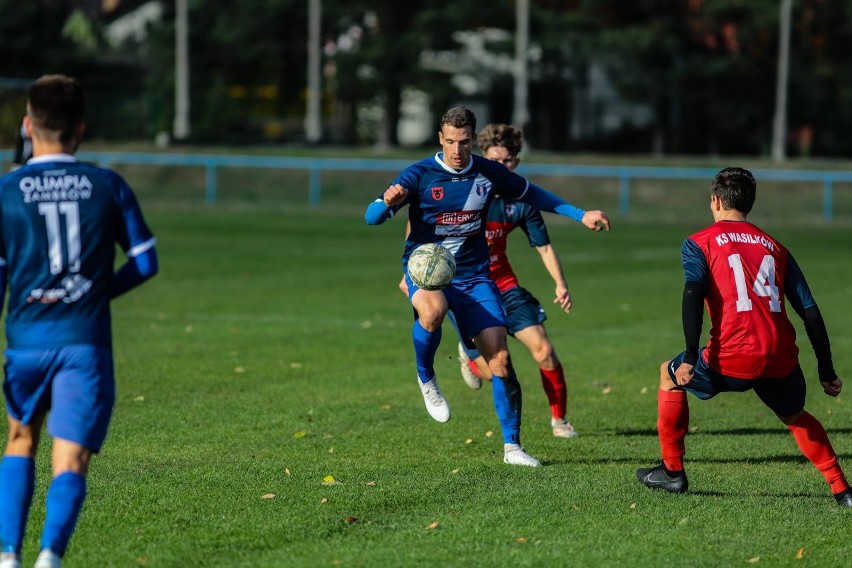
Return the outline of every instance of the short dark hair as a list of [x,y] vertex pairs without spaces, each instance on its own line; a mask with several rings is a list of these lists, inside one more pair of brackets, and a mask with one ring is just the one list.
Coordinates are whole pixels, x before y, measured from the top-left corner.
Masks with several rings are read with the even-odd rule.
[[476,128],[476,118],[473,112],[469,109],[463,106],[458,106],[448,109],[441,118],[440,126],[442,129],[445,124],[456,128],[461,128],[470,127],[475,134]]
[[484,152],[493,147],[504,147],[512,156],[517,157],[521,152],[523,145],[523,135],[521,131],[512,125],[497,123],[494,123],[484,126],[477,139],[480,149]]
[[80,82],[74,78],[63,75],[44,75],[34,82],[29,89],[27,111],[33,128],[43,135],[55,135],[61,143],[66,144],[71,141],[77,128],[83,121],[86,108],[85,96]]
[[750,170],[738,167],[728,167],[718,172],[714,177],[711,188],[712,194],[720,198],[723,208],[729,210],[736,210],[747,215],[752,209],[756,196],[756,182]]

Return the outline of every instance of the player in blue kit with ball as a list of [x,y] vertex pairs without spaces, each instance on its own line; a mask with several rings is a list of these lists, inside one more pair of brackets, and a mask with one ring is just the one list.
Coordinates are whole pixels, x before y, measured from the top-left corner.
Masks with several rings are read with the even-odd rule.
[[365,217],[368,224],[381,224],[408,204],[411,229],[406,241],[403,256],[404,267],[412,250],[421,244],[429,242],[441,244],[452,252],[456,260],[457,272],[451,284],[442,290],[431,291],[418,288],[405,272],[409,298],[417,314],[412,333],[420,388],[429,414],[440,423],[450,419],[450,409],[441,391],[433,368],[434,358],[441,339],[441,326],[448,310],[453,309],[461,336],[469,346],[475,346],[486,360],[493,377],[493,399],[503,434],[505,463],[537,467],[542,464],[524,451],[520,443],[521,405],[521,388],[511,364],[508,348],[505,311],[499,291],[489,276],[489,255],[485,232],[486,215],[495,194],[511,199],[518,199],[539,209],[569,217],[596,231],[609,230],[609,219],[603,211],[584,211],[505,168],[502,164],[471,154],[475,140],[476,118],[468,108],[455,107],[448,110],[441,119],[439,138],[442,151],[405,169],[367,209]]
[[[0,568],[17,568],[35,484],[35,457],[44,420],[53,442],[52,480],[46,495],[46,514],[36,568],[59,568],[86,496],[86,477],[91,455],[100,451],[106,436],[115,400],[110,301],[154,275],[158,268],[155,240],[127,183],[113,171],[76,161],[74,155],[84,133],[85,96],[78,80],[60,75],[47,75],[34,82],[29,91],[25,126],[33,144],[34,157],[17,170],[0,178],[0,291],[9,290],[6,330],[7,343],[4,390],[9,427],[8,440],[0,469]],[[127,261],[114,273],[116,244],[127,254]]]

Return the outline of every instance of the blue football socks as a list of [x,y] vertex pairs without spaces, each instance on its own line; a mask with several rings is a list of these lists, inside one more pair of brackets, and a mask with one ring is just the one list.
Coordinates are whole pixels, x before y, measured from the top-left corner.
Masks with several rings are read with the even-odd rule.
[[442,330],[440,327],[436,332],[431,332],[422,327],[418,318],[413,324],[412,333],[417,369],[421,382],[427,382],[433,379],[435,375],[433,366],[435,355],[441,342]]
[[26,527],[29,510],[32,502],[35,482],[35,463],[32,458],[17,456],[4,456],[0,465],[0,541],[2,541],[2,552],[19,554],[21,548]]
[[514,371],[510,367],[510,374],[506,377],[499,377],[495,375],[492,378],[492,391],[495,409],[502,429],[504,444],[520,444],[520,435],[522,400],[521,387]]
[[41,540],[41,549],[49,548],[59,556],[63,555],[74,530],[86,496],[86,479],[82,475],[72,472],[64,472],[54,478],[48,490],[46,501],[46,518]]

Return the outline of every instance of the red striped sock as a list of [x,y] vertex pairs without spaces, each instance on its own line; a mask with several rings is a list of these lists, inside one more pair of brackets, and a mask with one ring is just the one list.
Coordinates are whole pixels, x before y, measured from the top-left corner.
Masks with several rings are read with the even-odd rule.
[[567,389],[562,365],[560,363],[554,370],[548,370],[539,368],[543,387],[548,399],[553,419],[554,418],[560,419],[566,417],[567,397]]
[[836,454],[820,421],[805,411],[794,423],[788,426],[802,454],[813,463],[823,476],[831,488],[832,493],[838,494],[850,487],[838,463]]
[[658,418],[657,425],[663,462],[664,466],[670,471],[684,471],[683,458],[685,452],[685,446],[684,439],[688,432],[689,416],[689,410],[685,391],[677,390],[670,391],[658,389]]

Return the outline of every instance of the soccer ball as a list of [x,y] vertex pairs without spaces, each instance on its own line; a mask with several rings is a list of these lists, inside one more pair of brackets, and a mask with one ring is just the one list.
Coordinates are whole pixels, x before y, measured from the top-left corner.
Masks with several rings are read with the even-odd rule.
[[447,248],[435,243],[426,243],[415,248],[409,256],[407,267],[409,277],[420,288],[426,290],[439,290],[449,285],[456,273],[456,264],[453,255]]

